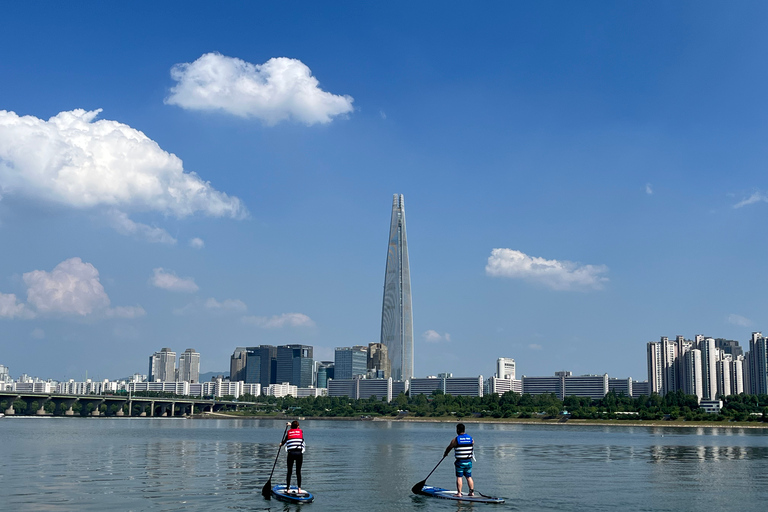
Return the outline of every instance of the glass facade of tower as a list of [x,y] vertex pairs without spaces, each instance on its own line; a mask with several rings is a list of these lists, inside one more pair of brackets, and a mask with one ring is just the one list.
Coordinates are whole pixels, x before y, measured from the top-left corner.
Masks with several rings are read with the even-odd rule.
[[391,377],[395,380],[407,380],[413,377],[413,360],[414,356],[411,288],[403,195],[394,195],[386,266],[382,312],[381,337],[380,343],[386,345],[390,364]]

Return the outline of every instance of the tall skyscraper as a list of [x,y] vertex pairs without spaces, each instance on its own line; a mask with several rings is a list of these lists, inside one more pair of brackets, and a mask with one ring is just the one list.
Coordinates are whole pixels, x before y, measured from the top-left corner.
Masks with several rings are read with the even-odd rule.
[[413,326],[410,275],[406,231],[406,226],[403,195],[394,194],[383,297],[381,332],[381,343],[387,346],[392,380],[407,380],[413,378],[414,363]]
[[189,348],[179,356],[178,380],[181,382],[188,382],[195,383],[199,382],[200,354],[193,349]]
[[155,352],[149,359],[149,371],[148,380],[151,382],[171,382],[175,381],[176,353],[169,348],[162,348],[160,352]]

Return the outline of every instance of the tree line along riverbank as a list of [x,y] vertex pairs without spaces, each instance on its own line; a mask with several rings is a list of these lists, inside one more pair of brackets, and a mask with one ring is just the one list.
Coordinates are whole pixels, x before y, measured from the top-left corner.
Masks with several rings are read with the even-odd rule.
[[401,394],[388,403],[374,398],[354,400],[343,397],[310,397],[304,398],[246,397],[258,402],[256,406],[244,408],[236,414],[261,416],[286,415],[320,418],[381,418],[426,419],[432,418],[505,420],[562,420],[631,422],[636,421],[665,421],[708,422],[721,424],[725,422],[754,423],[768,423],[768,395],[738,395],[723,397],[723,408],[719,414],[710,414],[699,408],[697,396],[677,392],[661,396],[656,394],[633,398],[611,392],[601,399],[570,396],[562,400],[553,394],[531,395],[508,392],[501,395],[493,394],[482,397],[451,396],[438,391],[428,396],[421,394],[414,397]]
[[[377,418],[469,420],[473,419],[523,421],[549,420],[566,421],[607,421],[624,422],[641,421],[732,423],[768,423],[768,395],[735,395],[723,397],[723,408],[719,414],[709,414],[699,407],[697,397],[679,391],[662,396],[655,394],[633,398],[611,392],[601,399],[569,396],[562,400],[553,394],[530,395],[508,392],[501,395],[493,394],[480,397],[453,396],[437,391],[428,396],[422,394],[412,397],[401,394],[389,402],[374,397],[356,400],[345,397],[307,397],[303,398],[242,395],[238,398],[242,402],[255,402],[255,405],[245,405],[236,413],[227,415],[268,417],[281,416],[297,416],[317,418]],[[35,414],[37,404],[13,403],[19,414]],[[170,393],[150,393],[163,398],[174,398]],[[0,402],[0,411],[9,406],[8,400]],[[235,400],[229,396],[222,400]]]

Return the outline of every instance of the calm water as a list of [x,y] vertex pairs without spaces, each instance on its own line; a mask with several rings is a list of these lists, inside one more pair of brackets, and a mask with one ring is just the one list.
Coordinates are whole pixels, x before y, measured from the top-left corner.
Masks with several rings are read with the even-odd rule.
[[[410,495],[410,487],[428,475],[454,434],[454,425],[381,422],[302,421],[308,445],[304,465],[304,486],[316,494],[316,503],[302,506],[264,500],[259,494],[274,461],[285,422],[266,420],[85,419],[75,418],[3,418],[0,422],[0,509],[44,511],[155,511],[280,510],[386,511],[401,510],[440,511],[452,510],[601,511],[765,510],[768,493],[768,430],[749,429],[494,425],[468,425],[468,432],[475,437],[477,460],[473,474],[478,491],[507,498],[506,505],[465,504]],[[430,485],[453,486],[452,460],[446,459],[429,479]],[[284,478],[285,457],[281,454],[273,482]]]

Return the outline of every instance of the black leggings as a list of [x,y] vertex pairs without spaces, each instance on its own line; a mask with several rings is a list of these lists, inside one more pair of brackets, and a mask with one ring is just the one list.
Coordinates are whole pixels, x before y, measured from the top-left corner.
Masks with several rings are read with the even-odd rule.
[[286,452],[288,453],[287,464],[287,489],[289,489],[290,485],[294,461],[296,462],[296,472],[297,486],[301,488],[302,479],[301,474],[301,469],[303,461],[303,453],[299,450],[292,451]]

